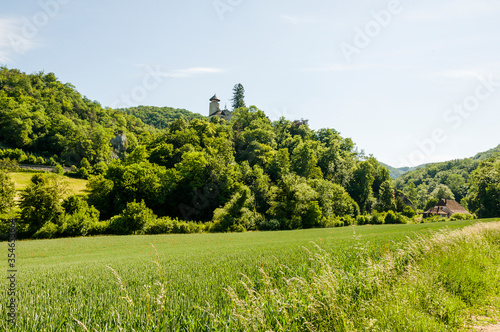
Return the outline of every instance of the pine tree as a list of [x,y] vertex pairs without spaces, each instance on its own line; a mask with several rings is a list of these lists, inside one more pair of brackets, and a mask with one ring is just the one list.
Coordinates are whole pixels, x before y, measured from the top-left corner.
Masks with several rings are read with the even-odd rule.
[[245,91],[243,85],[239,83],[234,86],[233,91],[233,95],[232,104],[233,110],[234,110],[241,107],[245,107],[244,97],[244,93]]

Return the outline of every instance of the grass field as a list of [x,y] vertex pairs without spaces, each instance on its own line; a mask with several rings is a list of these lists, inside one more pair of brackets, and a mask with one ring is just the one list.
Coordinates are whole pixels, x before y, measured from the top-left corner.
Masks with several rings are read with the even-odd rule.
[[[30,180],[35,173],[33,172],[9,172],[9,175],[15,183],[15,187],[18,192],[17,199],[19,196],[19,192],[23,190],[30,184]],[[67,183],[70,194],[87,194],[87,190],[86,185],[88,181],[83,179],[77,179],[68,177],[64,177]]]
[[[275,232],[260,232],[221,234],[174,235],[74,238],[17,242],[18,331],[65,331],[84,330],[76,321],[82,322],[91,331],[115,331],[119,325],[126,331],[172,330],[179,331],[209,330],[216,327],[212,317],[205,312],[203,308],[208,308],[222,320],[227,319],[230,313],[229,298],[224,288],[231,287],[242,293],[244,289],[240,282],[243,273],[254,281],[260,278],[259,268],[263,268],[271,275],[279,273],[278,262],[289,267],[294,275],[306,276],[312,263],[306,249],[313,250],[315,243],[332,255],[345,270],[355,270],[366,255],[376,259],[390,251],[395,251],[407,243],[408,239],[419,235],[426,235],[443,228],[453,229],[471,225],[475,221],[456,221],[443,223],[408,225],[385,225]],[[121,290],[113,271],[106,266],[113,268],[120,277],[127,291]],[[0,309],[5,313],[6,293],[1,291]],[[160,269],[154,263],[156,258],[152,243],[159,254]],[[6,321],[0,320],[0,329],[9,330]],[[5,258],[0,270],[6,273],[7,263]],[[3,246],[7,257],[7,246],[5,242]],[[226,327],[231,328],[232,323],[228,322]]]

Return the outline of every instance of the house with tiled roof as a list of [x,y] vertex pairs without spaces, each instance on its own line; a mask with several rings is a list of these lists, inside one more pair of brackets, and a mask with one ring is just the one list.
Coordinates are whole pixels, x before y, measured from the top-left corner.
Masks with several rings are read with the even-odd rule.
[[461,205],[457,202],[453,200],[441,199],[436,206],[424,212],[423,217],[426,218],[436,215],[449,218],[452,215],[456,213],[466,214],[470,215],[470,213]]
[[233,115],[231,111],[227,110],[227,108],[223,110],[220,109],[220,100],[215,94],[213,97],[209,99],[210,103],[209,108],[209,119],[215,116],[227,120],[225,121],[229,121]]

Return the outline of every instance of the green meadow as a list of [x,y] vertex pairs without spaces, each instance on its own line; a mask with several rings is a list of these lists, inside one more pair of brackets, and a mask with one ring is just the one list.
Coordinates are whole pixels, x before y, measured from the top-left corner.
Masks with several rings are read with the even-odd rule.
[[[15,185],[16,190],[18,194],[17,200],[19,197],[19,193],[25,189],[31,183],[31,179],[37,172],[10,172],[8,173]],[[82,195],[87,193],[86,185],[88,181],[87,180],[67,177],[63,177],[67,185],[68,193],[71,194]]]
[[[415,237],[427,237],[443,229],[454,230],[473,224],[477,221],[454,221],[441,223],[401,225],[359,226],[338,228],[289,231],[178,235],[134,236],[115,236],[18,241],[16,247],[17,281],[17,331],[133,331],[183,331],[234,330],[243,329],[234,316],[234,300],[227,293],[231,288],[245,300],[247,290],[241,281],[252,280],[256,290],[266,285],[262,272],[279,279],[281,275],[308,277],[316,263],[311,257],[321,249],[333,259],[339,270],[356,272],[367,259],[375,261],[382,259],[389,253],[396,253]],[[0,301],[1,310],[5,312],[6,294],[3,290]],[[1,330],[12,330],[5,320],[0,321]],[[5,259],[1,269],[6,274],[7,267]],[[7,242],[2,246],[7,256]]]

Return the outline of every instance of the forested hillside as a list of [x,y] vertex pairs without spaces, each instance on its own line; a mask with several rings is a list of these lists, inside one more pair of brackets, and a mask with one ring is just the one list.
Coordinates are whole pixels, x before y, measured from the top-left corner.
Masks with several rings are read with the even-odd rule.
[[177,109],[169,107],[140,106],[139,106],[137,107],[132,107],[121,110],[130,115],[132,115],[142,120],[146,124],[153,126],[158,129],[165,129],[172,122],[177,119],[181,117],[185,118],[186,120],[199,119],[204,119],[207,118],[197,113],[193,113],[187,110],[183,109]]
[[[152,130],[136,117],[128,115],[120,111],[104,108],[97,102],[84,97],[69,83],[62,84],[53,73],[46,74],[42,72],[28,75],[16,70],[3,67],[0,70],[0,147],[12,150],[4,151],[1,157],[9,157],[25,163],[29,157],[40,157],[47,161],[50,157],[57,162],[68,165],[79,164],[84,157],[93,165],[100,162],[108,163],[116,156],[132,150],[136,147],[142,134]],[[119,144],[111,144],[112,139],[123,134],[127,138]]]
[[[411,171],[407,172],[395,180],[395,186],[400,190],[404,191],[406,194],[419,208],[424,209],[429,201],[436,196],[437,192],[444,197],[456,200],[467,206],[474,212],[479,213],[482,217],[496,215],[492,212],[488,213],[477,205],[477,190],[481,185],[480,183],[486,181],[487,175],[484,170],[494,168],[495,162],[500,158],[500,146],[479,154],[473,157],[464,159],[438,163],[429,164]],[[490,178],[487,185],[494,185],[499,182],[493,178]]]
[[[161,116],[167,109],[140,107],[127,112],[144,117],[146,122],[159,127],[168,124],[165,129],[160,130],[147,125],[135,116],[116,110],[106,109],[80,95],[73,86],[59,82],[53,74],[26,75],[18,71],[3,68],[1,74],[0,106],[1,116],[0,144],[6,149],[0,150],[0,159],[16,152],[30,153],[80,167],[76,175],[89,178],[89,197],[69,197],[62,201],[63,189],[59,180],[44,176],[37,176],[21,197],[21,222],[27,235],[39,237],[106,233],[123,234],[140,231],[157,232],[178,224],[175,218],[204,222],[203,227],[218,231],[262,229],[294,229],[353,223],[356,215],[374,211],[402,210],[402,203],[397,206],[389,173],[375,158],[360,155],[351,139],[342,137],[335,129],[310,130],[306,120],[281,119],[272,123],[263,111],[254,106],[237,108],[230,123],[218,118],[185,120],[182,116],[171,122]],[[47,203],[47,208],[33,206]]]

